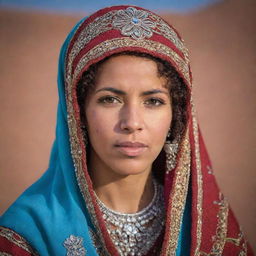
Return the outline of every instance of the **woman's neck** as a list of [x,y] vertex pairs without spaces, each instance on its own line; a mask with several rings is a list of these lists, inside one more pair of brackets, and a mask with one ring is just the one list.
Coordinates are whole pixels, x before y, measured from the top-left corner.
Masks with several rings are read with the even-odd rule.
[[95,192],[100,200],[108,207],[113,210],[122,213],[135,213],[141,210],[147,206],[151,201],[153,197],[154,193],[154,188],[152,179],[151,170],[145,171],[139,174],[133,175],[122,176],[106,170],[95,169],[95,167],[91,169],[91,176]]

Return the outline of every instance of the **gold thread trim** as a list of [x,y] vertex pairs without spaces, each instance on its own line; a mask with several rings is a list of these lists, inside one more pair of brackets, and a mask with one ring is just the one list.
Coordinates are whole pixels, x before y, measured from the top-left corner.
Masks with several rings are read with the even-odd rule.
[[215,201],[214,203],[219,205],[220,207],[220,209],[217,216],[218,220],[217,225],[216,234],[213,239],[214,239],[214,242],[211,251],[211,255],[220,255],[223,251],[226,241],[227,231],[227,227],[228,215],[229,209],[227,200],[223,196],[220,192],[219,199],[219,201]]
[[94,247],[99,256],[104,256],[105,254],[103,252],[102,244],[100,242],[99,238],[95,232],[90,228],[89,229],[89,233]]
[[90,60],[103,56],[106,52],[115,50],[120,48],[127,47],[141,47],[147,50],[156,52],[163,55],[167,56],[174,61],[175,65],[185,78],[186,82],[190,85],[190,78],[188,65],[186,63],[177,53],[170,48],[158,42],[153,41],[149,40],[136,40],[129,38],[118,38],[114,39],[105,41],[98,45],[93,48],[82,57],[76,67],[74,73],[73,78],[69,77],[68,82],[69,86],[75,82],[78,76],[82,70]]
[[197,221],[197,231],[196,235],[197,239],[196,243],[195,256],[199,256],[200,255],[200,251],[202,232],[202,207],[203,195],[203,191],[202,186],[203,188],[203,183],[201,167],[200,149],[199,142],[199,135],[198,126],[196,118],[195,107],[193,101],[192,95],[191,94],[191,99],[192,117],[193,133],[195,144],[195,156],[196,160],[197,180],[198,189],[197,198],[197,212],[198,216]]
[[[239,256],[246,256],[247,254],[247,244],[244,238],[241,230],[237,238],[229,237],[227,237],[228,223],[229,206],[227,201],[225,197],[220,193],[218,201],[214,201],[214,204],[216,204],[220,206],[219,211],[217,215],[218,221],[217,223],[216,234],[213,238],[213,245],[210,251],[210,253],[208,253],[201,251],[199,255],[208,256],[217,256],[222,255],[226,243],[231,243],[236,246],[239,247],[241,246],[241,250],[238,255]],[[243,239],[244,239],[243,243],[241,245],[241,243]]]
[[[247,256],[248,249],[247,246],[247,242],[244,238],[244,241],[242,245],[242,250],[240,251],[238,256]],[[243,233],[241,231],[240,235],[241,233],[241,239],[243,237]]]
[[190,172],[191,158],[191,154],[189,138],[188,129],[187,130],[186,135],[182,145],[182,154],[180,159],[178,168],[176,169],[177,175],[174,186],[174,192],[172,198],[169,200],[172,200],[172,208],[170,213],[171,221],[170,228],[169,226],[170,232],[170,237],[166,251],[166,255],[175,256],[176,250],[178,243],[179,236],[183,213],[184,211],[186,199],[188,191]]
[[24,238],[17,233],[12,230],[8,228],[2,227],[0,227],[0,236],[4,237],[5,238],[14,244],[30,253],[35,256],[39,256],[38,255],[32,248]]
[[[115,13],[114,11],[106,13],[102,16],[98,17],[92,22],[85,27],[86,28],[82,30],[74,44],[70,52],[66,58],[67,67],[66,68],[67,74],[66,72],[66,77],[70,77],[72,72],[72,63],[79,53],[85,46],[87,44],[102,33],[112,29],[109,25],[112,21],[113,17]],[[74,39],[72,38],[70,42]],[[76,33],[73,34],[76,35]]]
[[[112,25],[113,18],[120,10],[110,11],[102,16],[98,17],[89,24],[82,30],[72,48],[69,55],[66,59],[68,66],[67,70],[69,70],[68,75],[72,75],[71,74],[72,67],[69,65],[72,65],[74,59],[85,46],[87,44],[102,33],[110,30],[115,29]],[[148,13],[150,19],[156,23],[156,27],[157,28],[153,29],[155,33],[161,35],[171,41],[175,46],[177,48],[183,53],[185,60],[188,65],[189,61],[189,57],[188,50],[185,45],[182,39],[180,39],[174,29],[160,17],[152,13]]]
[[186,48],[183,40],[179,38],[177,34],[173,28],[166,22],[160,17],[156,15],[152,14],[151,17],[155,20],[157,25],[155,30],[154,31],[154,32],[163,36],[173,42],[173,43],[183,54],[185,58],[187,65],[189,62],[189,52],[187,48]]

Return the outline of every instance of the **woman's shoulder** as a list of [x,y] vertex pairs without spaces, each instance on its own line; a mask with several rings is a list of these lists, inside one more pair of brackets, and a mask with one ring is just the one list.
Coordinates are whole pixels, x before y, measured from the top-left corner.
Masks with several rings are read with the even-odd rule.
[[23,237],[13,230],[12,229],[1,226],[0,227],[0,255],[6,256],[10,255],[15,256],[34,256],[39,255]]

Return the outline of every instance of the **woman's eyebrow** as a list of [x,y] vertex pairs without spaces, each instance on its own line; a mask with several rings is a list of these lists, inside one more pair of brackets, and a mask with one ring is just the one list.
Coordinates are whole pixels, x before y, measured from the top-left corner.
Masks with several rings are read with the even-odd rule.
[[[101,91],[109,91],[119,95],[126,95],[127,93],[121,90],[111,87],[106,87],[102,88],[96,91],[95,93],[97,93]],[[154,94],[161,93],[168,95],[169,93],[166,91],[158,89],[151,89],[153,90],[146,91],[141,93],[142,96],[146,96]]]
[[146,91],[141,94],[143,96],[145,96],[153,94],[162,93],[168,95],[169,95],[169,92],[167,91],[162,90],[158,89],[154,89],[152,90]]
[[96,91],[95,93],[97,93],[101,91],[109,91],[119,95],[126,95],[126,92],[123,91],[112,87],[106,87],[102,88]]

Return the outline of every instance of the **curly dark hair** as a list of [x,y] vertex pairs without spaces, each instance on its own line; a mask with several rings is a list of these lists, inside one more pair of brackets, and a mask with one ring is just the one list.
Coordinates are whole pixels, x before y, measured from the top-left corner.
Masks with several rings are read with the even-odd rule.
[[173,66],[172,66],[166,61],[146,53],[135,52],[131,51],[127,51],[115,54],[114,54],[90,66],[88,70],[84,72],[81,78],[78,83],[77,88],[77,98],[80,109],[81,122],[84,123],[86,119],[84,111],[86,95],[94,89],[97,72],[101,65],[108,59],[114,56],[125,55],[140,57],[146,58],[154,61],[157,65],[158,73],[159,77],[165,77],[167,81],[167,87],[170,91],[171,100],[172,104],[172,111],[171,132],[168,138],[171,142],[179,142],[184,134],[185,128],[187,124],[187,112],[188,100],[189,94],[187,86],[184,84],[183,80],[179,75]]

